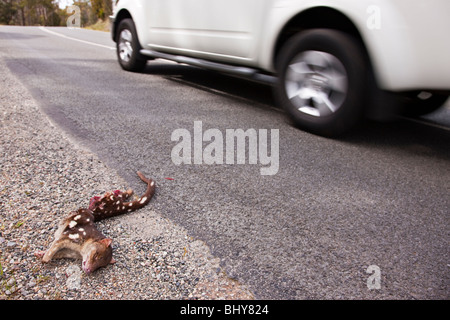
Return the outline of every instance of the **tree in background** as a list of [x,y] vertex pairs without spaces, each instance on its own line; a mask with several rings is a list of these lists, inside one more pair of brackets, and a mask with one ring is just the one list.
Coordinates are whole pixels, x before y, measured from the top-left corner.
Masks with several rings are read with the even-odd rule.
[[73,5],[77,6],[80,8],[81,22],[81,26],[83,27],[91,25],[97,22],[97,18],[93,10],[92,9],[90,1],[83,0],[85,1],[74,1]]
[[108,16],[112,14],[112,1],[110,0],[91,0],[91,5],[94,12],[98,19],[100,19],[104,21]]
[[18,9],[15,5],[13,0],[0,0],[0,24],[12,24],[13,22],[13,18],[17,13]]
[[[5,24],[29,26],[37,25],[50,26],[65,26],[67,18],[71,15],[64,10],[59,8],[57,1],[53,0],[0,0],[0,24]],[[73,3],[80,8],[81,20],[81,26],[88,26],[94,24],[99,20],[105,21],[112,12],[112,0],[80,0]]]
[[9,24],[24,25],[28,26],[33,25],[61,25],[62,21],[61,22],[60,10],[55,0],[0,0],[0,23],[5,24]]

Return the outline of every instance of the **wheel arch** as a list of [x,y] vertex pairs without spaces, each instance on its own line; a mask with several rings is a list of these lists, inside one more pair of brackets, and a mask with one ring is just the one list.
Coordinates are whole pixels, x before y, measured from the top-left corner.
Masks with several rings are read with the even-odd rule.
[[112,29],[112,35],[113,39],[115,42],[117,41],[116,36],[116,32],[117,28],[122,20],[129,18],[129,19],[133,19],[131,14],[127,9],[123,9],[119,11],[116,16],[114,22],[111,27]]
[[335,9],[324,6],[317,6],[319,7],[309,8],[293,16],[284,26],[279,33],[273,49],[272,62],[275,67],[276,65],[277,59],[283,46],[291,37],[300,32],[309,29],[320,28],[331,29],[341,31],[351,35],[360,42],[366,54],[366,56],[369,62],[369,56],[361,34],[353,21],[345,14]]

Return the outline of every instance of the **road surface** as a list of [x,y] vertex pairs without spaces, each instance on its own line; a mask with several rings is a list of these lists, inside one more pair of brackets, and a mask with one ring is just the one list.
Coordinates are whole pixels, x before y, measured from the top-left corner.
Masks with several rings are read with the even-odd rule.
[[[450,134],[450,107],[445,108],[427,119],[413,120],[403,119],[390,123],[365,123],[363,127],[338,140],[322,138],[296,129],[274,103],[270,87],[163,60],[149,62],[144,73],[128,73],[120,69],[109,33],[63,28],[0,26],[0,58],[30,91],[48,117],[68,134],[72,140],[96,153],[140,192],[142,187],[134,172],[139,170],[154,178],[158,184],[157,195],[151,204],[155,210],[187,229],[191,235],[206,242],[230,276],[248,285],[259,299],[431,299],[449,299],[449,292]],[[208,164],[201,158],[198,163],[176,165],[173,160],[173,149],[181,140],[171,139],[174,132],[189,132],[194,140],[195,123],[202,134],[207,131],[222,134],[225,151],[227,129],[253,129],[258,133],[277,129],[279,134],[278,171],[273,175],[261,175],[261,169],[269,166],[260,161],[249,163],[249,154],[244,155],[245,164],[231,163],[214,164]],[[192,143],[192,149],[205,153],[211,139],[199,144]]]

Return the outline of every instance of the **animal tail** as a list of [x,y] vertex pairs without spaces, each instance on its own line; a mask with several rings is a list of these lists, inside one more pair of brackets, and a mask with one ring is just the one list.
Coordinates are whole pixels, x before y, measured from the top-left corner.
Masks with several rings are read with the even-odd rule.
[[153,196],[155,192],[156,187],[154,181],[151,179],[145,177],[142,173],[138,171],[137,174],[142,181],[146,183],[147,183],[147,188],[145,193],[138,199],[134,201],[124,203],[125,208],[126,207],[131,208],[134,210],[141,208],[147,204],[151,199]]
[[112,217],[139,209],[145,206],[152,198],[155,192],[156,186],[154,180],[145,177],[139,170],[137,173],[140,179],[147,184],[147,188],[144,194],[136,200],[125,202],[125,201],[132,193],[132,189],[124,192],[117,190],[107,193],[101,197],[96,197],[92,198],[89,208],[93,213],[94,217],[94,221],[97,221]]

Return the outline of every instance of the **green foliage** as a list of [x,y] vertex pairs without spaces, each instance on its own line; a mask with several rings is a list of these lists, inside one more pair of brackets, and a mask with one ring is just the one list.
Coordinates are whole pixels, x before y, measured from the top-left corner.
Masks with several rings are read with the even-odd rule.
[[102,20],[104,21],[112,12],[112,2],[109,0],[91,0],[91,6],[93,11],[97,17],[97,18]]
[[[65,10],[58,7],[58,1],[54,0],[0,0],[0,24],[20,25],[29,26],[37,25],[50,26],[66,26],[67,18],[72,15]],[[80,0],[73,3],[80,8],[81,20],[82,27],[91,25],[97,23],[99,19],[105,21],[112,12],[112,0]]]
[[0,0],[0,24],[9,24],[12,22],[12,18],[17,12],[17,8],[13,2],[12,0],[6,1],[8,0]]
[[0,23],[4,24],[27,25],[61,25],[62,23],[60,15],[60,9],[59,9],[56,1],[52,0],[0,0]]

